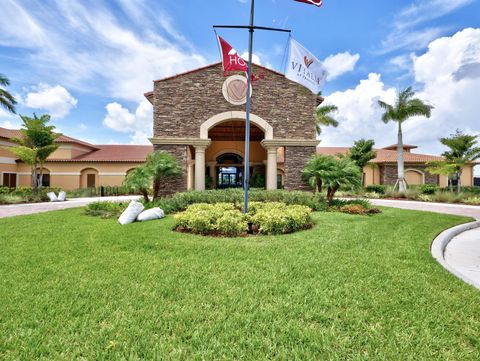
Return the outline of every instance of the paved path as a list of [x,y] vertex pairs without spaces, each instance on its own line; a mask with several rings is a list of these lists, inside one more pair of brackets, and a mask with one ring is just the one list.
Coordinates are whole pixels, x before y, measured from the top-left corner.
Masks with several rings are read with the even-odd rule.
[[378,206],[382,206],[406,209],[426,211],[471,217],[480,220],[480,206],[475,206],[452,204],[443,203],[423,202],[414,201],[398,200],[376,199],[370,199],[371,203]]
[[101,197],[79,198],[75,198],[62,202],[28,203],[30,204],[2,205],[0,207],[0,218],[10,217],[14,216],[32,214],[77,207],[81,207],[96,201],[128,201],[140,198],[140,196],[114,196],[112,197]]

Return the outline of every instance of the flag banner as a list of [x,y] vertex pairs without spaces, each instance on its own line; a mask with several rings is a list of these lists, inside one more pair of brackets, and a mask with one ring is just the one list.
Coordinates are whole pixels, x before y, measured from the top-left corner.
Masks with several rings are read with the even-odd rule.
[[321,0],[296,0],[294,1],[301,2],[309,4],[316,5],[317,7],[321,7],[323,5],[323,1]]
[[248,66],[247,61],[240,57],[235,49],[222,38],[223,37],[218,36],[218,40],[221,51],[222,61],[224,73],[225,77],[230,71],[241,71],[248,72]]
[[311,90],[313,93],[318,94],[322,89],[328,75],[327,71],[321,62],[311,53],[296,41],[292,38],[290,38],[290,53],[285,76],[289,79],[302,85]]

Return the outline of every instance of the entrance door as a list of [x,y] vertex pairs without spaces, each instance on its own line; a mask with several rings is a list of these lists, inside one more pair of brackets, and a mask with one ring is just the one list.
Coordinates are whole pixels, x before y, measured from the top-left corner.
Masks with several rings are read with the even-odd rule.
[[94,174],[87,174],[87,188],[92,188],[96,187],[96,175]]
[[220,166],[218,169],[217,184],[217,188],[234,188],[242,186],[242,174],[241,167],[224,167]]
[[16,186],[16,173],[3,173],[3,186],[11,188],[15,188]]

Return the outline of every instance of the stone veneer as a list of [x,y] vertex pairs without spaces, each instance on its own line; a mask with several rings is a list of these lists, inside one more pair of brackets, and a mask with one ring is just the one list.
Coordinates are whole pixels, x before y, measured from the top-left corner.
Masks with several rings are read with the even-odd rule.
[[[390,165],[381,165],[379,169],[380,169],[380,183],[386,185],[394,185],[396,182],[398,177],[397,166],[395,163]],[[425,184],[438,184],[438,175],[434,175],[429,173],[426,169],[426,165],[412,165],[406,164],[405,167],[406,170],[411,169],[415,169],[420,171],[425,174]]]
[[[200,139],[200,125],[217,114],[232,111],[245,111],[245,105],[235,106],[226,101],[222,92],[222,86],[225,80],[220,63],[187,73],[154,82],[153,96],[149,96],[154,111],[153,134],[154,139],[167,141],[171,143],[176,139]],[[285,176],[285,187],[289,189],[303,189],[307,186],[301,181],[300,174],[304,165],[315,152],[315,146],[295,146],[283,144],[282,140],[307,141],[316,141],[316,135],[314,121],[314,114],[318,98],[307,89],[287,79],[281,74],[254,65],[254,73],[266,76],[253,84],[252,103],[252,113],[267,122],[273,129],[273,140],[280,140],[279,146],[286,145]],[[154,150],[165,150],[175,155],[186,171],[188,158],[185,145],[173,145],[169,146],[156,144]],[[187,189],[187,181],[185,176],[179,180],[166,183],[163,187],[163,192],[170,193]],[[197,188],[197,178],[194,186]]]
[[302,147],[287,146],[285,149],[285,176],[284,183],[285,189],[293,189],[306,190],[310,189],[309,184],[302,180],[301,175],[304,167],[309,160],[315,152],[316,148],[314,147]]
[[178,177],[170,177],[162,179],[160,186],[159,194],[163,196],[166,195],[170,195],[176,192],[186,191],[187,187],[187,172],[186,168],[187,160],[187,146],[183,145],[154,145],[154,151],[165,151],[171,154],[176,157],[180,164],[182,168],[183,174]]

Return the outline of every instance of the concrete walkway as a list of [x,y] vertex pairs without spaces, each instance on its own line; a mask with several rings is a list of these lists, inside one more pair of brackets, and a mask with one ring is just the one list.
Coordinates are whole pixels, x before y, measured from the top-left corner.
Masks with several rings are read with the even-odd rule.
[[34,203],[25,204],[7,205],[0,205],[0,218],[31,214],[78,207],[82,207],[90,203],[98,201],[129,201],[133,199],[139,199],[141,196],[113,196],[111,197],[101,197],[79,198],[73,198],[64,202],[56,202]]
[[[480,228],[463,231],[450,239],[448,237],[445,242],[445,246],[442,245],[442,249],[438,251],[439,255],[437,259],[445,268],[466,282],[480,289]],[[480,206],[474,206],[424,202],[387,200],[371,200],[372,204],[379,206],[383,206],[406,209],[426,211],[471,217],[480,220]]]

